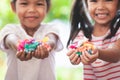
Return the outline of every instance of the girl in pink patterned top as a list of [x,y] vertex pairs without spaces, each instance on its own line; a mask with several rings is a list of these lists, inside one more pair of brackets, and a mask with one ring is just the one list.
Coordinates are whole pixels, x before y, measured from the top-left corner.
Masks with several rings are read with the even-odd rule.
[[[78,56],[76,49],[69,50],[67,54],[72,64],[77,65],[81,62],[84,64],[84,80],[119,80],[120,78],[120,27],[119,29],[120,23],[120,14],[119,10],[120,6],[120,0],[75,0],[73,8],[71,12],[71,32],[70,37],[68,41],[68,47],[70,43],[74,45],[74,44],[79,43],[82,41],[83,41],[84,37],[88,39],[88,41],[94,44],[95,48],[92,52],[92,56],[88,51],[82,51],[82,55]],[[92,19],[94,23],[95,24],[91,24],[90,19]],[[89,14],[91,18],[88,18]]]

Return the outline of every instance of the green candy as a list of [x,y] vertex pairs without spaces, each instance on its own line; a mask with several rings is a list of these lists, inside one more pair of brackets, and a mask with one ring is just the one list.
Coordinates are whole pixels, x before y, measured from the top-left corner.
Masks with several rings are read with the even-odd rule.
[[28,53],[34,51],[35,51],[35,50],[39,44],[39,42],[35,42],[31,44],[25,44],[24,48],[25,46],[25,52]]
[[[78,56],[82,55],[82,52],[77,52],[75,53],[79,55]],[[92,50],[88,50],[88,53],[92,55]]]
[[82,55],[82,52],[77,52],[75,53],[79,55],[78,56]]

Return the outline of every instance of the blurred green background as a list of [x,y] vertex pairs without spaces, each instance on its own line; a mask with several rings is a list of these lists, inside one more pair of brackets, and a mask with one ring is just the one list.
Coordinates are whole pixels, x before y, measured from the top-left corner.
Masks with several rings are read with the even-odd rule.
[[[51,8],[47,16],[44,21],[47,22],[51,21],[55,19],[59,19],[63,21],[68,21],[71,7],[71,1],[73,0],[52,0],[51,3]],[[10,0],[0,0],[1,1],[0,4],[0,29],[7,23],[13,22],[17,23],[18,21],[16,15],[12,12],[9,2],[10,4]]]
[[[72,0],[52,0],[52,5],[50,10],[47,16],[44,21],[45,22],[50,22],[56,19],[58,20],[58,19],[63,22],[65,23],[69,22],[69,18],[72,2]],[[74,67],[71,65],[69,67],[67,66],[68,67],[64,66],[57,66],[56,68],[57,80],[82,80],[82,66]],[[16,15],[12,12],[9,2],[10,4],[10,0],[0,0],[0,29],[1,29],[8,23],[18,23],[18,22]],[[0,80],[4,80],[4,78],[6,70],[6,62],[5,64],[7,57],[6,59],[6,55],[2,52],[0,52]],[[65,65],[64,63],[63,65]]]

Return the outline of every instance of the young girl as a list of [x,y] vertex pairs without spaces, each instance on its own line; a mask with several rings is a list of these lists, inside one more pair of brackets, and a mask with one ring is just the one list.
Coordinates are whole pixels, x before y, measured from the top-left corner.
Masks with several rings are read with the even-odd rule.
[[[83,50],[81,55],[79,57],[76,50],[77,49],[70,49],[68,53],[67,54],[72,64],[76,65],[80,63],[81,61],[84,65],[84,80],[120,80],[120,27],[119,29],[120,23],[120,13],[118,10],[120,7],[120,0],[75,0],[75,1],[71,15],[71,34],[68,43],[69,46],[70,42],[73,46],[74,44],[76,45],[80,43],[85,38],[87,38],[89,42],[93,43],[95,47],[95,48],[92,52],[92,54],[89,54],[89,52],[85,50]],[[94,22],[94,23],[93,27],[91,23],[90,22],[90,18],[89,20],[88,15],[90,15]],[[87,11],[89,12],[86,12]]]
[[[12,0],[11,2],[11,6],[13,10],[19,18],[20,24],[9,24],[4,27],[0,32],[0,47],[3,51],[7,53],[8,60],[7,64],[8,66],[6,74],[5,80],[55,80],[55,69],[54,64],[55,60],[54,58],[55,54],[53,54],[57,51],[61,50],[63,47],[59,37],[59,33],[58,29],[55,25],[51,24],[43,24],[42,22],[46,15],[49,10],[50,6],[50,0]],[[41,40],[45,37],[49,38],[49,41],[48,39],[47,43],[50,47],[49,51],[44,45],[38,45],[36,49],[36,50],[26,53],[25,50],[21,50],[19,52],[17,49],[18,42],[27,39],[33,39],[37,41]]]

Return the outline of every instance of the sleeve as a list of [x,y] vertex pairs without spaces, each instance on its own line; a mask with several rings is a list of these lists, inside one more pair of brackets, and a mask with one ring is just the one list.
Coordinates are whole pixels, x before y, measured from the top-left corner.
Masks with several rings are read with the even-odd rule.
[[2,29],[0,32],[0,49],[4,51],[5,50],[7,50],[4,45],[4,41],[5,37],[9,34],[13,34],[14,33],[12,29],[13,26],[9,24],[7,25],[3,28]]
[[46,31],[46,35],[52,33],[54,33],[57,37],[58,35],[58,40],[56,46],[55,51],[61,51],[63,48],[63,44],[61,40],[60,30],[59,26],[58,26],[55,24],[49,24],[48,28],[49,27],[50,28],[46,29],[45,33]]

